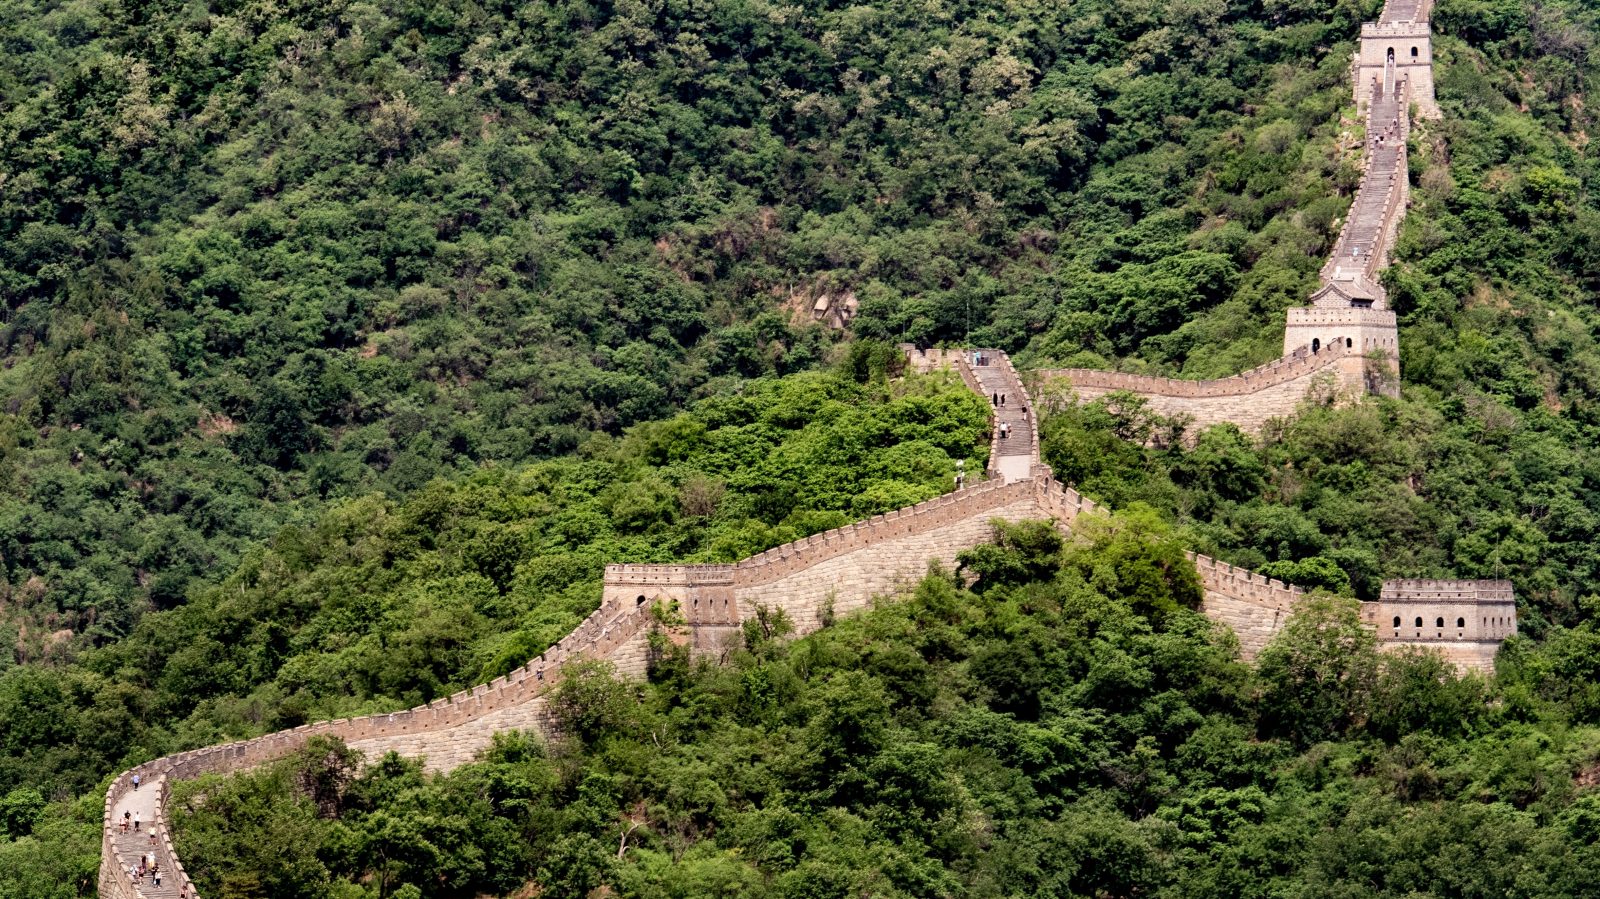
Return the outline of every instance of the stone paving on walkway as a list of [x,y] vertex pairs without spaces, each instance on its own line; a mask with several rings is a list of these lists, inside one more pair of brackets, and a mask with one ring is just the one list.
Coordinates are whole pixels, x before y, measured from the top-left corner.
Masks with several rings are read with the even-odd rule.
[[[113,841],[119,861],[125,869],[130,866],[137,867],[140,858],[153,852],[163,876],[160,888],[155,885],[154,878],[148,875],[135,883],[138,894],[146,899],[177,899],[179,892],[175,868],[163,845],[151,839],[157,810],[160,782],[144,783],[136,790],[128,790],[113,807],[113,826],[118,828],[113,834]],[[119,829],[125,813],[139,815],[140,829],[136,832],[131,829],[125,834]]]
[[[985,359],[986,364],[973,366],[973,372],[994,409],[994,426],[998,429],[1002,423],[1007,425],[1007,435],[999,441],[999,451],[990,466],[1008,482],[1027,478],[1035,461],[1032,417],[1028,413],[1027,394],[1011,366],[1006,363],[1006,355],[999,350],[983,349],[975,351]],[[1005,398],[1004,404],[996,403],[996,396]]]

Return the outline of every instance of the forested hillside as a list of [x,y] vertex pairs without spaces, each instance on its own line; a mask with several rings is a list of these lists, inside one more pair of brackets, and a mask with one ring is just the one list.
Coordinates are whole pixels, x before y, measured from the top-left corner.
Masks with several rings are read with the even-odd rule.
[[[1081,2],[1046,8],[891,2],[844,8],[821,4],[139,3],[12,3],[0,7],[0,289],[6,302],[3,347],[0,550],[13,603],[29,610],[29,630],[122,636],[144,608],[179,605],[194,579],[230,569],[244,549],[333,496],[410,493],[436,475],[569,453],[589,434],[656,417],[740,379],[815,365],[828,339],[789,316],[821,293],[855,293],[860,335],[923,341],[965,337],[1013,348],[1044,331],[1056,350],[1083,342],[1164,359],[1212,328],[1194,368],[1228,372],[1275,354],[1274,313],[1304,295],[1356,167],[1334,148],[1348,40],[1370,4],[1253,5]],[[1184,322],[1220,303],[1216,326]]]
[[[956,459],[981,471],[986,408],[957,382],[899,376],[892,341],[1001,346],[1019,360],[1207,377],[1230,374],[1279,355],[1283,308],[1304,301],[1351,197],[1363,136],[1347,91],[1349,50],[1377,2],[1075,0],[1053,4],[761,2],[156,2],[0,0],[0,898],[91,896],[104,779],[130,762],[323,717],[408,706],[493,677],[542,650],[594,606],[605,561],[726,560],[949,489]],[[576,895],[598,884],[627,895],[1580,895],[1592,886],[1600,608],[1600,204],[1588,146],[1600,13],[1572,0],[1441,0],[1433,15],[1442,119],[1413,134],[1413,203],[1386,286],[1401,317],[1402,399],[1308,412],[1255,445],[1221,427],[1191,446],[1145,446],[1161,423],[1126,402],[1074,410],[1045,396],[1044,459],[1166,553],[1190,547],[1312,587],[1367,597],[1384,576],[1514,577],[1530,637],[1511,644],[1495,682],[1457,681],[1413,659],[1380,665],[1337,612],[1252,675],[1186,611],[1182,582],[1132,596],[1089,549],[1019,543],[971,561],[972,590],[935,575],[910,603],[792,644],[757,630],[731,671],[668,664],[639,692],[597,678],[566,743],[541,749],[511,739],[480,766],[437,780],[394,762],[359,776],[311,756],[211,791],[189,807],[182,836],[212,896],[470,896],[548,884]],[[821,295],[860,302],[849,336],[810,322]]]

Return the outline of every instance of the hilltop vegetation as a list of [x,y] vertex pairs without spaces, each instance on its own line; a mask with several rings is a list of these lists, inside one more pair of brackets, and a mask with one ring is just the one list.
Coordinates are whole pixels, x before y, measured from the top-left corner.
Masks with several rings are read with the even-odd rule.
[[359,772],[338,745],[321,744],[256,774],[190,783],[175,801],[182,854],[207,896],[325,897],[526,895],[851,897],[1243,897],[1590,896],[1600,870],[1597,796],[1573,789],[1573,775],[1592,772],[1600,734],[1568,725],[1574,706],[1529,698],[1514,668],[1502,687],[1459,679],[1435,656],[1380,657],[1351,605],[1325,599],[1305,608],[1254,670],[1236,661],[1228,638],[1183,603],[1197,591],[1193,570],[1164,565],[1183,543],[1146,513],[1114,517],[1069,547],[1043,522],[1006,529],[1000,544],[966,557],[977,590],[961,589],[948,573],[931,573],[913,593],[794,642],[753,624],[728,666],[693,665],[669,656],[644,687],[589,669],[562,683],[555,700],[563,736],[552,744],[506,735],[479,762],[438,778],[395,756]]
[[31,659],[63,628],[97,642],[125,636],[146,608],[173,608],[285,523],[308,523],[323,500],[379,492],[404,497],[437,476],[569,454],[592,434],[659,417],[739,380],[817,365],[830,339],[788,316],[822,294],[859,299],[858,335],[926,342],[961,338],[1012,347],[1048,327],[1056,344],[1088,333],[1114,335],[1119,354],[1241,291],[1249,298],[1205,363],[1226,371],[1273,354],[1273,313],[1306,293],[1339,203],[1331,185],[1355,170],[1332,146],[1349,35],[1374,4],[1157,4],[1087,0],[1050,7],[880,2],[869,6],[713,4],[238,2],[208,4],[11,1],[0,7],[0,294],[5,298],[0,379],[0,551],[13,625],[26,624]]
[[731,561],[799,537],[938,495],[952,487],[957,459],[980,471],[987,406],[955,379],[935,376],[863,385],[836,375],[811,374],[750,383],[737,395],[705,400],[672,419],[635,427],[621,441],[593,440],[580,458],[483,471],[461,481],[433,483],[402,503],[371,496],[335,504],[309,528],[286,528],[221,582],[179,609],[151,614],[122,642],[83,654],[72,666],[25,666],[0,676],[0,711],[6,751],[0,767],[4,781],[59,792],[91,791],[104,774],[133,759],[346,714],[420,704],[510,671],[555,642],[598,605],[601,569],[616,561]]

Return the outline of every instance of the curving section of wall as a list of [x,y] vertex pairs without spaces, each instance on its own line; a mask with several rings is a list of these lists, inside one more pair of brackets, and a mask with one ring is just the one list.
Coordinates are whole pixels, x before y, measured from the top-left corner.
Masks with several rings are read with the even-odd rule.
[[[448,770],[471,760],[499,730],[521,729],[550,734],[547,694],[560,681],[562,664],[575,659],[610,659],[624,674],[643,675],[648,664],[652,606],[661,599],[676,602],[697,652],[720,652],[758,605],[784,610],[801,634],[816,630],[829,615],[847,614],[921,576],[933,560],[952,567],[959,551],[993,539],[992,521],[1049,518],[1068,526],[1097,505],[1054,479],[1046,466],[1035,464],[1027,479],[1009,481],[997,478],[917,505],[780,546],[731,565],[612,565],[606,569],[601,607],[567,637],[516,672],[450,697],[408,710],[319,723],[256,738],[179,753],[138,766],[114,779],[105,802],[100,892],[103,897],[157,899],[195,891],[173,848],[164,816],[169,783],[210,773],[240,771],[288,756],[319,735],[337,736],[370,757],[390,751],[425,757],[430,770]],[[1298,590],[1199,555],[1194,558],[1207,594],[1203,611],[1236,628],[1249,657],[1276,631]],[[166,876],[162,890],[134,882],[128,871],[144,852],[154,853]],[[157,836],[153,845],[145,834],[122,835],[117,824],[126,812],[137,812]],[[145,786],[133,791],[130,776],[139,772]]]
[[1356,340],[1329,342],[1314,352],[1307,346],[1241,375],[1211,380],[1186,380],[1083,369],[1041,369],[1030,373],[1040,383],[1066,382],[1080,402],[1091,401],[1119,391],[1133,392],[1145,400],[1152,412],[1189,421],[1189,435],[1217,423],[1233,423],[1246,433],[1257,436],[1268,420],[1290,417],[1307,398],[1321,393],[1331,398],[1355,396],[1368,390],[1368,361]]
[[[915,506],[769,550],[731,566],[610,566],[600,607],[570,634],[537,658],[505,677],[414,709],[309,725],[262,737],[176,754],[141,765],[114,778],[106,795],[99,890],[107,899],[164,899],[181,894],[199,899],[171,844],[165,813],[169,781],[250,768],[292,754],[316,735],[337,736],[366,754],[396,752],[427,757],[429,768],[448,769],[467,761],[499,730],[528,729],[549,733],[546,694],[559,682],[563,664],[576,659],[610,659],[623,674],[643,674],[648,663],[653,600],[677,601],[696,651],[716,652],[758,605],[784,609],[802,632],[818,628],[827,615],[846,613],[916,577],[934,560],[952,564],[958,552],[992,537],[991,519],[1050,517],[1067,526],[1096,505],[1056,481],[1039,461],[1037,420],[1022,383],[1005,354],[989,350],[993,365],[973,366],[966,351],[908,351],[913,367],[955,366],[970,388],[989,398],[999,391],[1018,401],[994,408],[994,423],[1007,422],[1012,436],[991,439],[990,481]],[[1287,416],[1308,396],[1327,385],[1335,397],[1379,389],[1398,354],[1393,321],[1373,278],[1384,263],[1407,196],[1402,137],[1388,163],[1369,152],[1361,189],[1374,191],[1364,204],[1361,195],[1346,226],[1351,245],[1370,229],[1377,246],[1362,249],[1360,271],[1345,279],[1338,264],[1309,309],[1291,311],[1285,335],[1285,358],[1232,378],[1195,382],[1080,370],[1042,371],[1042,380],[1067,380],[1084,400],[1122,389],[1141,394],[1162,414],[1188,417],[1199,427],[1227,420],[1254,434],[1271,418]],[[1302,591],[1202,556],[1192,556],[1206,591],[1201,611],[1236,631],[1244,657],[1252,659],[1280,629]],[[1419,66],[1398,82],[1387,60],[1384,85],[1367,102],[1370,124],[1384,115],[1404,121],[1404,84],[1422,82],[1419,43]],[[1425,22],[1430,0],[1391,0],[1382,23]],[[1459,664],[1484,665],[1485,641],[1436,641]],[[145,852],[154,856],[165,874],[163,888],[137,882],[129,872]],[[120,822],[137,813],[148,831],[122,834]],[[1371,38],[1391,41],[1400,35],[1379,29]],[[1361,59],[1353,67],[1361,100]],[[1431,105],[1431,67],[1426,76]]]

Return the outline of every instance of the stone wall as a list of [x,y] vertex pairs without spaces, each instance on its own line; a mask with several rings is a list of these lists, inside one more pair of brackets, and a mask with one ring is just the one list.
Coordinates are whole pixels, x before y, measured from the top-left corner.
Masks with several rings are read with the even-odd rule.
[[[449,770],[472,759],[500,731],[518,729],[550,734],[547,694],[560,681],[562,664],[575,659],[608,659],[623,674],[642,676],[648,663],[652,607],[661,599],[677,603],[698,652],[716,652],[758,605],[784,610],[802,634],[819,628],[826,613],[845,615],[922,577],[931,561],[953,566],[958,552],[993,538],[992,521],[1049,518],[1068,526],[1096,504],[1054,480],[1043,465],[1028,480],[1009,482],[993,480],[904,509],[786,544],[731,565],[612,565],[606,571],[601,606],[574,632],[517,671],[451,697],[408,710],[319,723],[260,737],[168,756],[121,774],[106,795],[101,895],[130,899],[136,894],[112,845],[112,810],[125,796],[134,770],[161,795],[156,824],[166,868],[175,884],[189,886],[162,816],[167,783],[208,773],[245,770],[290,755],[318,735],[336,736],[371,757],[391,751],[425,759],[430,770]],[[1251,657],[1276,629],[1298,593],[1293,587],[1196,555],[1210,615],[1236,628]]]
[[1435,653],[1450,663],[1461,673],[1474,672],[1489,675],[1493,674],[1500,645],[1500,641],[1467,641],[1447,643],[1384,640],[1379,647],[1385,652],[1397,652],[1408,649]]
[[[862,608],[875,596],[889,595],[921,578],[933,562],[953,569],[958,552],[993,539],[992,520],[1054,519],[1068,525],[1081,513],[1096,508],[1093,502],[1052,480],[1047,469],[1023,481],[992,480],[903,509],[795,541],[729,565],[610,565],[604,574],[605,601],[621,604],[660,600],[676,602],[693,631],[710,626],[733,626],[754,615],[757,606],[783,610],[802,634],[816,630],[826,613],[845,614]],[[716,641],[695,639],[697,649],[717,649]]]
[[[677,602],[691,625],[727,622],[726,600],[707,600],[708,585],[725,587],[736,610],[734,622],[754,616],[757,605],[783,610],[802,635],[817,630],[825,613],[844,614],[864,608],[873,597],[891,594],[921,578],[934,561],[953,569],[958,552],[993,539],[992,520],[1050,519],[1069,529],[1079,516],[1099,510],[1097,504],[1055,480],[1042,465],[1033,478],[1023,482],[991,481],[911,507],[781,546],[732,565],[611,565],[605,575],[607,601],[667,600]],[[1252,658],[1278,631],[1303,590],[1202,555],[1190,554],[1206,593],[1202,612],[1237,631],[1245,658]]]
[[1211,619],[1229,627],[1239,640],[1241,657],[1252,661],[1282,629],[1297,602],[1305,595],[1302,589],[1202,555],[1191,554],[1206,594],[1199,610]]
[[[802,634],[819,628],[826,613],[848,614],[922,576],[931,560],[953,565],[957,552],[991,539],[993,519],[1050,518],[1068,526],[1097,505],[1052,478],[1047,467],[1037,466],[1032,479],[1010,483],[994,480],[914,506],[778,547],[732,565],[615,565],[607,567],[601,607],[569,636],[527,665],[506,676],[438,702],[404,711],[321,723],[252,739],[178,754],[135,768],[163,795],[156,821],[167,869],[176,883],[188,884],[161,813],[169,780],[246,769],[290,755],[314,735],[338,736],[370,756],[390,751],[424,757],[431,770],[448,770],[471,760],[500,731],[518,729],[550,734],[547,693],[560,679],[560,666],[573,659],[609,659],[623,674],[643,675],[649,659],[650,608],[659,600],[676,601],[699,652],[717,652],[720,639],[731,639],[758,604],[783,609]],[[1246,659],[1251,659],[1278,633],[1302,594],[1300,589],[1201,555],[1192,555],[1205,592],[1201,611],[1235,631]],[[111,848],[112,808],[126,794],[131,770],[116,779],[107,794],[101,896],[134,899],[134,890]],[[1452,661],[1474,668],[1492,667],[1493,649],[1455,644],[1445,649]]]
[[1040,369],[1031,374],[1040,383],[1067,382],[1080,401],[1091,401],[1117,391],[1131,391],[1145,400],[1151,410],[1165,416],[1188,418],[1190,435],[1212,425],[1229,421],[1248,434],[1257,435],[1269,419],[1290,417],[1309,396],[1339,397],[1366,391],[1366,358],[1356,349],[1340,344],[1313,353],[1307,348],[1237,376],[1212,380],[1186,380],[1082,369]]
[[[964,380],[979,395],[991,399],[997,393],[1013,401],[993,408],[990,454],[988,465],[989,476],[1011,481],[1023,480],[1031,476],[1032,465],[1039,459],[1038,430],[1035,414],[1021,379],[1007,354],[998,350],[980,350],[986,361],[983,366],[972,366],[964,353],[956,362]],[[999,430],[1003,422],[1009,429],[1009,437],[1002,439]]]
[[601,606],[563,639],[523,667],[483,685],[408,710],[317,723],[258,737],[171,755],[123,772],[106,792],[99,895],[119,899],[142,899],[126,873],[132,859],[122,858],[114,848],[113,809],[127,797],[134,772],[160,796],[151,829],[157,836],[161,862],[172,884],[199,899],[170,843],[170,832],[164,823],[165,795],[169,780],[193,779],[203,774],[241,771],[291,755],[314,736],[334,736],[365,752],[399,751],[426,757],[429,769],[446,770],[471,759],[497,729],[528,728],[548,732],[543,697],[560,679],[564,663],[578,659],[610,659],[623,673],[643,674],[650,609],[645,605],[601,601]]

